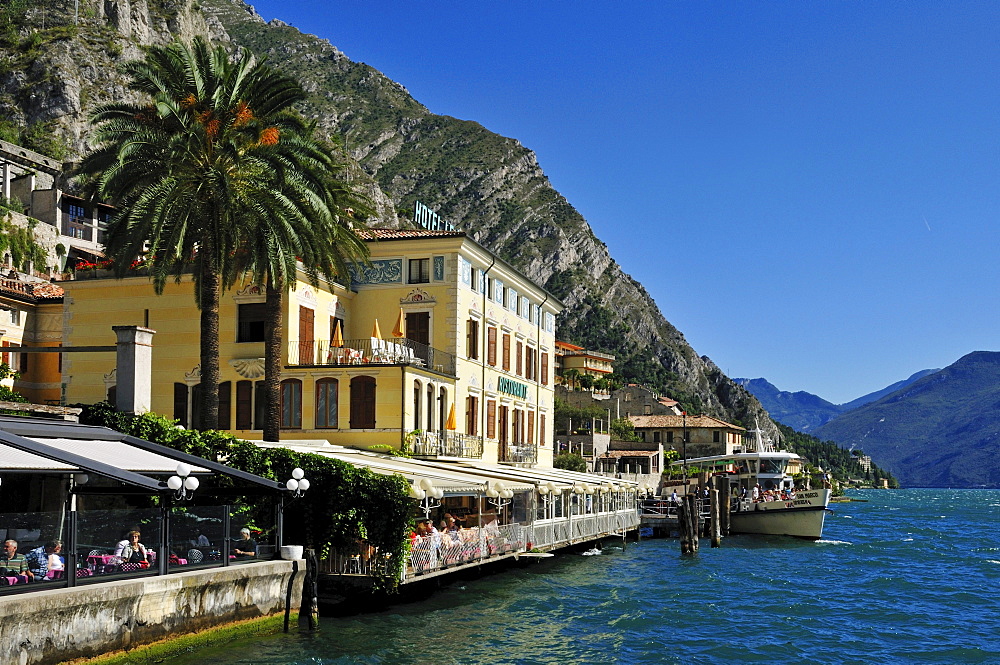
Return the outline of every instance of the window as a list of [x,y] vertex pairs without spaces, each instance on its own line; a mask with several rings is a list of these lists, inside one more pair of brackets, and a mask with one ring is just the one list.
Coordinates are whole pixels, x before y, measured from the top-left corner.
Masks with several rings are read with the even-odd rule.
[[510,371],[511,361],[511,338],[510,334],[504,334],[502,338],[502,369],[505,371]]
[[713,442],[716,443],[720,442],[720,434],[722,434],[718,431],[714,431],[713,434]]
[[10,309],[10,319],[12,324],[19,326],[21,325],[21,312],[17,307]]
[[350,428],[355,429],[373,429],[375,425],[375,414],[376,382],[374,377],[366,376],[358,376],[351,379],[350,388]]
[[469,319],[467,322],[467,357],[474,360],[479,358],[478,343],[478,334],[479,322],[474,319]]
[[523,350],[524,344],[520,341],[516,341],[515,368],[515,373],[520,377],[523,373],[522,371],[523,367]]
[[661,440],[661,433],[658,431],[654,431],[653,434],[653,442],[658,444]]
[[471,281],[470,286],[473,291],[479,291],[482,289],[480,287],[482,279],[481,272],[476,268],[474,266],[471,270]]
[[177,420],[179,425],[186,428],[190,426],[188,415],[188,386],[183,383],[174,383],[173,414],[173,419]]
[[421,425],[421,412],[422,390],[421,382],[414,380],[413,397],[413,429],[420,429]]
[[536,349],[527,346],[526,352],[525,371],[524,375],[527,380],[536,380]]
[[337,379],[323,378],[316,381],[316,428],[338,428],[338,391],[339,383]]
[[438,415],[438,419],[439,427],[443,430],[445,429],[449,413],[448,406],[448,396],[446,388],[442,387],[439,392]]
[[281,382],[281,428],[286,429],[300,429],[302,426],[302,381],[297,379],[286,379]]
[[487,438],[496,438],[496,400],[487,400],[486,413],[486,434]]
[[430,283],[430,258],[423,258],[421,259],[410,259],[408,263],[409,268],[408,283]]
[[508,302],[507,304],[509,308],[516,313],[519,311],[520,303],[520,297],[517,291],[513,289],[509,289],[508,298]]
[[666,442],[671,444],[674,443],[674,434],[671,430],[666,433]]
[[549,364],[549,354],[544,352],[540,354],[541,356],[540,378],[543,385],[548,385],[548,381],[549,375],[548,376]]
[[491,325],[487,330],[487,361],[489,365],[496,366],[497,362],[497,328]]
[[474,396],[468,396],[466,402],[466,434],[471,435],[478,435],[478,398]]
[[434,429],[433,424],[433,418],[434,412],[433,408],[435,395],[433,386],[428,383],[426,394],[426,402],[427,420],[426,431],[430,432]]
[[260,342],[265,341],[265,330],[266,308],[265,302],[257,303],[238,304],[238,311],[237,342]]

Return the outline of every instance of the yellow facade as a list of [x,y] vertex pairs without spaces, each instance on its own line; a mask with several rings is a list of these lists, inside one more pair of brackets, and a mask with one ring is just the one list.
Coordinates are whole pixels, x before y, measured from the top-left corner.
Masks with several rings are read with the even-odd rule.
[[[282,439],[324,439],[343,446],[404,448],[422,456],[455,456],[526,465],[551,466],[555,318],[562,304],[460,232],[370,231],[372,265],[357,268],[351,290],[328,281],[315,288],[301,280],[285,300],[284,330],[287,352],[282,371]],[[191,281],[169,285],[159,297],[145,276],[124,279],[82,279],[64,284],[65,345],[113,345],[112,325],[140,325],[154,329],[152,410],[187,424],[196,421],[200,327]],[[257,287],[249,286],[223,294],[220,310],[220,426],[250,440],[262,437],[256,385],[263,377],[263,344],[257,318],[265,296]],[[115,385],[114,354],[71,354],[62,362],[66,403],[104,400]],[[374,334],[377,320],[381,341]]]

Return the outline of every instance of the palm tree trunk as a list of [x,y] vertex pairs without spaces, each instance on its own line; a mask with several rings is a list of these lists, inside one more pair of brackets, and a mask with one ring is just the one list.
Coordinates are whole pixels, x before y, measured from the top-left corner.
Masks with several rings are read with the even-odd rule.
[[265,306],[265,353],[263,390],[265,403],[265,414],[263,428],[263,441],[279,441],[281,420],[281,410],[280,377],[283,342],[282,318],[283,302],[283,289],[274,287],[272,278],[268,276]]
[[196,424],[201,430],[218,429],[219,391],[220,370],[219,361],[219,309],[221,297],[221,277],[216,268],[210,247],[205,247],[200,264],[200,290],[199,297],[201,310],[200,317],[201,330],[200,345],[201,380],[201,422]]

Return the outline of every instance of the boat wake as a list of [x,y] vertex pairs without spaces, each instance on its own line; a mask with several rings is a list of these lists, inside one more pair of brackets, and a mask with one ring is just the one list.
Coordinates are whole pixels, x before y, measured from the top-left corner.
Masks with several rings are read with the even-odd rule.
[[853,543],[848,541],[834,540],[827,540],[821,539],[814,542],[821,544],[844,545],[853,545]]

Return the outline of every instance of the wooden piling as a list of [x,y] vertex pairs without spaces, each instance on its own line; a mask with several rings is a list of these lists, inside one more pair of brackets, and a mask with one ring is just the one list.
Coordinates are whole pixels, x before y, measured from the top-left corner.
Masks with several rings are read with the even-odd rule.
[[711,547],[716,548],[721,546],[721,531],[720,508],[720,493],[718,489],[712,489],[710,492],[710,537]]
[[698,529],[699,517],[697,509],[697,501],[694,493],[688,493],[682,497],[681,503],[678,509],[678,521],[682,554],[690,554],[697,553],[699,546],[699,540]]
[[723,478],[719,488],[720,492],[720,511],[721,535],[729,537],[730,533],[731,490],[728,478]]

